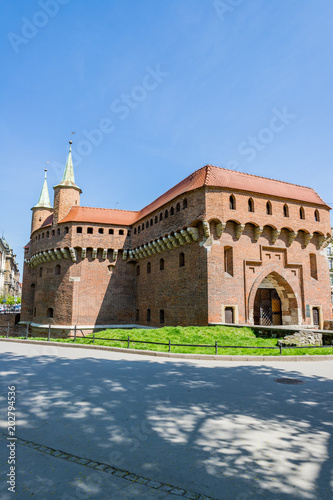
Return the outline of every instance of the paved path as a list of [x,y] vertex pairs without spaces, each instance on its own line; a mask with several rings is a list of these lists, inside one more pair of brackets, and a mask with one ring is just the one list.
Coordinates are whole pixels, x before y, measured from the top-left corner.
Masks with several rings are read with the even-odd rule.
[[[0,342],[1,415],[0,444],[0,499],[7,500],[16,496],[7,490],[6,475],[9,471],[7,440],[7,387],[15,384],[17,401],[16,486],[17,498],[64,499],[149,499],[204,498],[242,500],[257,499],[286,500],[297,499],[320,500],[331,499],[333,494],[332,458],[333,454],[333,362],[231,362],[174,360],[111,352]],[[274,379],[287,377],[302,380],[302,385],[277,384]]]

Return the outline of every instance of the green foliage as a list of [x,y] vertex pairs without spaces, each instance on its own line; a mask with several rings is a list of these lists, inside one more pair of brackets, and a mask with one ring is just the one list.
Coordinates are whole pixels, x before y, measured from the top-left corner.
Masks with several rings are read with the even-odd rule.
[[6,304],[10,306],[14,305],[15,303],[15,297],[11,296],[7,296],[6,299]]

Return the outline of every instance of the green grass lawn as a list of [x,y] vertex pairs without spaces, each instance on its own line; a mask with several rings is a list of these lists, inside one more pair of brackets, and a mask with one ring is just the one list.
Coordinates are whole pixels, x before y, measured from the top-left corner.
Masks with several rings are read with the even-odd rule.
[[[215,340],[219,345],[228,346],[251,346],[251,349],[219,348],[217,354],[224,355],[270,355],[279,356],[281,352],[277,349],[258,349],[258,347],[277,347],[277,339],[265,339],[258,337],[249,327],[237,328],[221,326],[213,326],[209,327],[165,327],[157,329],[135,329],[131,330],[125,329],[112,329],[95,332],[95,336],[102,339],[100,340],[95,339],[95,345],[127,348],[127,337],[130,336],[131,340],[159,342],[168,344],[170,338],[171,344],[205,344],[215,346]],[[283,349],[283,355],[296,355],[333,354],[333,348],[316,348],[306,349],[302,348],[292,349]],[[186,353],[215,354],[215,347],[179,347],[171,346],[171,353]],[[168,352],[168,345],[158,345],[130,342],[130,349],[152,350],[155,351]],[[93,334],[85,336],[85,338],[77,337],[76,343],[87,344],[93,344]],[[65,339],[50,339],[54,341],[73,343],[73,338]],[[113,339],[124,339],[126,342],[114,341],[110,342],[111,337]],[[35,340],[46,340],[46,337],[34,337]]]

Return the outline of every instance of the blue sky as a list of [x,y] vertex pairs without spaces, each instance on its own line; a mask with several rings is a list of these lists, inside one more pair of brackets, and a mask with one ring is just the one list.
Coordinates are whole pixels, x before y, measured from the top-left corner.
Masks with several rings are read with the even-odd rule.
[[208,163],[215,165],[313,187],[327,202],[333,204],[332,179],[333,144],[332,139],[333,94],[332,89],[333,3],[329,0],[154,0],[100,0],[96,2],[73,0],[18,0],[3,3],[0,22],[2,37],[1,49],[2,73],[0,84],[0,153],[1,157],[0,194],[1,211],[0,228],[16,253],[22,270],[23,246],[30,240],[31,207],[37,203],[46,166],[52,201],[53,186],[61,180],[68,149],[68,141],[72,138],[76,181],[82,190],[81,205],[138,210],[194,171]]

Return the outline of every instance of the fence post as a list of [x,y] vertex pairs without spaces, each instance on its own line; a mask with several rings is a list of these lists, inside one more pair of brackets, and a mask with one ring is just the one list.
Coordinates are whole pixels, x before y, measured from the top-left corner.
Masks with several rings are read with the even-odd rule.
[[7,338],[9,338],[9,330],[10,326],[9,328],[9,322],[7,325]]
[[280,349],[280,353],[278,354],[282,355],[282,346],[280,343],[279,347]]
[[48,341],[50,341],[51,331],[51,325],[49,325],[48,336]]
[[217,355],[218,354],[217,341],[215,341],[215,354]]
[[168,351],[170,354],[171,350],[171,342],[169,338],[169,351]]
[[77,327],[75,324],[74,329],[74,343],[76,340],[76,331]]
[[93,331],[93,345],[95,342],[95,334]]
[[129,348],[130,344],[130,336],[128,336],[128,343],[127,347]]
[[29,331],[29,323],[27,323],[26,334],[26,339],[28,339]]

